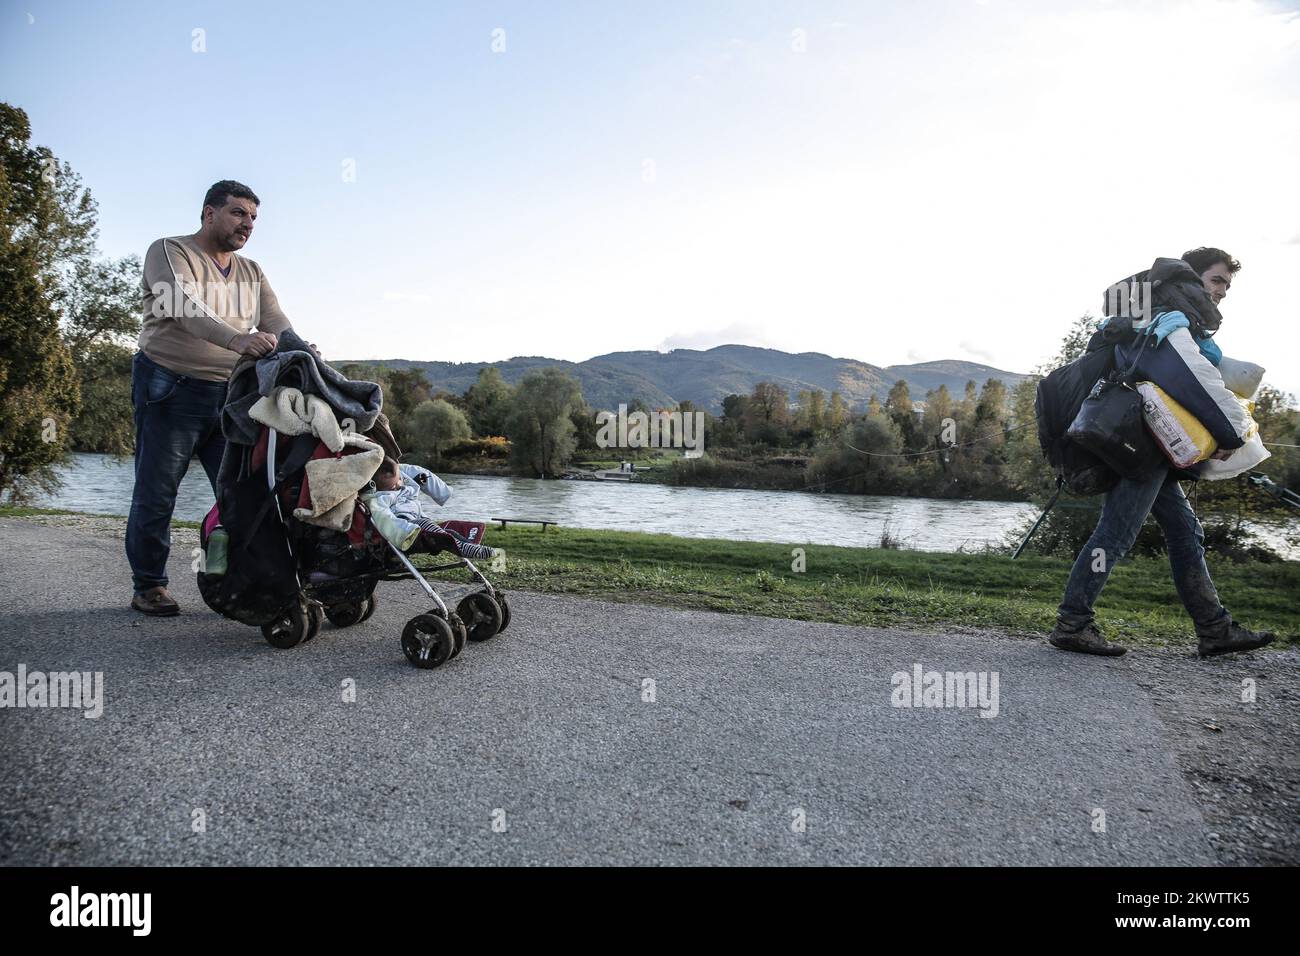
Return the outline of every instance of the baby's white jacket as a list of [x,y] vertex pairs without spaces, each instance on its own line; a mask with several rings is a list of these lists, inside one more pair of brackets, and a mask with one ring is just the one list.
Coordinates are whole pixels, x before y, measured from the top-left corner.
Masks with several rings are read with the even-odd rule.
[[393,490],[365,492],[362,496],[370,510],[372,521],[381,534],[403,551],[409,548],[421,530],[417,522],[423,515],[419,495],[424,492],[441,507],[451,496],[451,490],[442,479],[425,468],[409,464],[401,464],[399,468],[402,478],[402,488]]

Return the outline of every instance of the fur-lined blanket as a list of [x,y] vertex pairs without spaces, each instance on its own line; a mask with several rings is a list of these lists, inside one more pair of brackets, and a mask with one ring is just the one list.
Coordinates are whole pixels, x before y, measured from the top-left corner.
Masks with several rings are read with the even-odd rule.
[[343,454],[330,454],[322,445],[305,466],[306,476],[294,515],[303,522],[345,532],[351,526],[358,493],[369,484],[384,459],[384,451],[379,445],[360,435],[348,434],[344,436]]

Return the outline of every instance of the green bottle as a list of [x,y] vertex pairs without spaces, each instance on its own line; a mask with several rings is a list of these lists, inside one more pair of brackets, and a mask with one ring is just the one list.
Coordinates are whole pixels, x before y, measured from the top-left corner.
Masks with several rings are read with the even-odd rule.
[[216,576],[224,575],[227,571],[228,533],[223,527],[217,527],[211,533],[208,538],[205,566],[205,573]]

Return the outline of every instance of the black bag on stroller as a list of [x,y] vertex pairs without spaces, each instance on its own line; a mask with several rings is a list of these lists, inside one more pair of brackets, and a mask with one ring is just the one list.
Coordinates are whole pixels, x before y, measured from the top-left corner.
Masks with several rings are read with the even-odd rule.
[[[295,438],[275,475],[275,487],[271,487],[266,475],[271,463],[250,475],[245,466],[240,477],[219,484],[217,508],[223,528],[229,536],[227,567],[222,575],[199,573],[198,584],[205,604],[224,616],[255,627],[268,624],[299,599],[301,586],[276,497],[285,475],[300,470],[317,443],[313,435]],[[206,554],[209,529],[204,527],[201,543]]]

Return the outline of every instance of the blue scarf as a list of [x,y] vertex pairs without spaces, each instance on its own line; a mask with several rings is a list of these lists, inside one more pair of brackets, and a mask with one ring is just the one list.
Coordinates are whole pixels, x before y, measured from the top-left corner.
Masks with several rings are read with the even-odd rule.
[[[1190,328],[1191,323],[1182,311],[1171,311],[1157,314],[1151,323],[1143,328],[1135,329],[1138,334],[1153,337],[1158,345],[1177,328]],[[1203,355],[1217,368],[1224,354],[1210,336],[1199,337],[1193,332],[1193,337]],[[1106,318],[1099,323],[1098,328],[1104,328],[1110,318]]]

